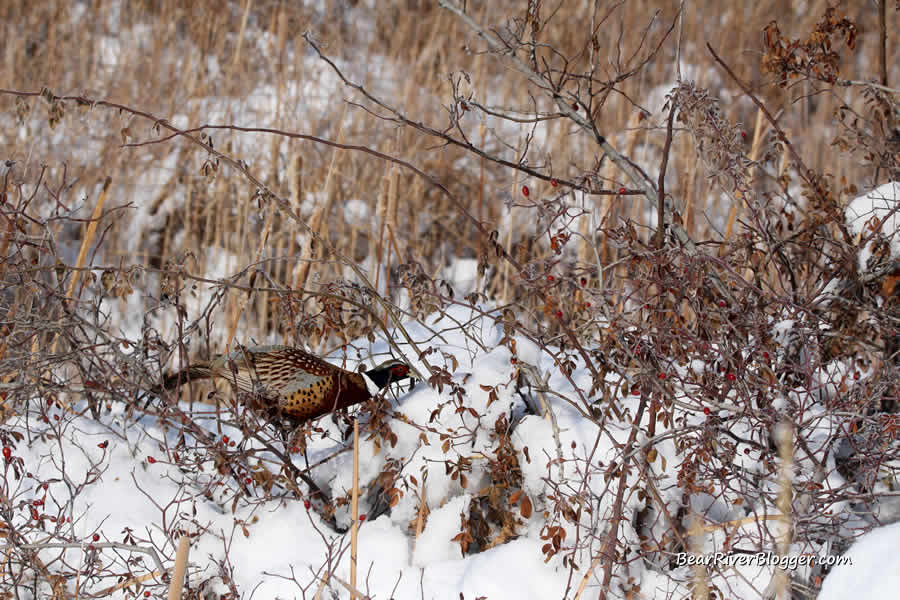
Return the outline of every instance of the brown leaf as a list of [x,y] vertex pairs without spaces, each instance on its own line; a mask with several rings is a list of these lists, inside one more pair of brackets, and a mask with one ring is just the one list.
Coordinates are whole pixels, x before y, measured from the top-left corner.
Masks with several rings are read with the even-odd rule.
[[883,282],[881,288],[882,295],[885,299],[891,297],[895,292],[900,281],[900,274],[895,273],[886,277]]
[[522,500],[520,506],[520,513],[523,518],[529,519],[532,513],[532,504],[529,498],[526,494],[523,494]]

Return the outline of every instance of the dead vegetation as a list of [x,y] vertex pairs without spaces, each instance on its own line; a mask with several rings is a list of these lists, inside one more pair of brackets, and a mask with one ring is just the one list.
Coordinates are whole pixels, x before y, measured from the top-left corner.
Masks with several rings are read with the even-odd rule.
[[[5,129],[0,266],[0,380],[5,481],[0,510],[6,584],[76,597],[81,574],[29,551],[36,536],[62,546],[83,544],[66,521],[81,490],[97,482],[101,462],[49,512],[9,482],[30,478],[17,449],[35,435],[64,436],[80,412],[108,424],[123,403],[133,424],[150,417],[181,436],[152,457],[194,472],[211,461],[216,471],[193,480],[192,497],[211,499],[221,486],[229,504],[310,499],[331,528],[360,492],[329,498],[294,462],[325,428],[309,425],[283,445],[260,416],[243,410],[229,391],[203,388],[144,410],[144,395],[168,366],[219,352],[239,341],[274,341],[366,359],[352,341],[383,336],[430,368],[427,384],[444,393],[429,422],[412,423],[447,456],[439,467],[466,490],[470,478],[481,482],[454,540],[463,554],[486,550],[521,535],[528,520],[540,514],[544,556],[570,570],[566,597],[580,598],[589,584],[605,595],[636,596],[631,551],[663,571],[699,531],[725,531],[734,524],[692,511],[692,497],[718,495],[759,518],[760,536],[729,533],[728,548],[754,548],[774,537],[759,507],[784,509],[788,542],[845,549],[852,531],[870,526],[897,485],[898,263],[882,218],[855,236],[843,214],[851,198],[897,176],[895,45],[877,35],[883,14],[868,4],[854,13],[813,2],[801,16],[775,1],[744,5],[624,3],[451,3],[325,3],[323,10],[274,1],[229,3],[41,3],[0,7],[8,45],[1,66],[0,106]],[[541,498],[523,491],[522,460],[534,460],[511,441],[520,413],[482,424],[455,378],[459,358],[407,333],[404,322],[428,322],[460,305],[482,313],[504,330],[501,342],[521,369],[510,381],[530,410],[551,420],[548,379],[518,357],[524,339],[549,355],[574,392],[562,399],[606,436],[612,423],[634,424],[614,461],[565,457],[560,446]],[[389,459],[363,500],[375,516],[426,487],[401,459]],[[91,576],[123,580],[137,593],[166,586],[160,568],[101,556],[108,548],[94,540]],[[122,548],[169,561],[182,534],[204,535],[186,522],[168,523],[169,546],[130,533]],[[381,452],[398,445],[389,406],[369,406],[362,436]],[[814,598],[823,572],[801,579],[773,578],[772,589]],[[330,545],[315,585],[328,586],[347,544]],[[481,430],[491,431],[492,455],[471,456],[460,449]],[[868,519],[848,521],[826,510],[849,497]],[[819,404],[840,426],[822,440],[811,435],[825,417],[808,415]],[[671,438],[684,462],[666,467],[654,446]],[[673,468],[681,502],[673,504],[655,482]],[[697,597],[728,595],[702,572],[693,586]],[[431,422],[442,413],[461,414],[459,428],[438,431]],[[474,264],[472,280],[463,286],[452,270],[464,259]],[[431,508],[423,500],[409,533],[418,536]],[[222,564],[223,599],[240,595]],[[793,449],[800,465],[792,477],[780,470]],[[825,487],[830,457],[844,484]],[[223,423],[258,446],[222,437]],[[718,26],[705,30],[701,14],[717,14]],[[645,504],[641,512],[625,510],[633,494]],[[861,267],[858,251],[870,241],[874,250]],[[760,473],[741,466],[744,455],[762,465]],[[500,393],[487,385],[490,405]]]

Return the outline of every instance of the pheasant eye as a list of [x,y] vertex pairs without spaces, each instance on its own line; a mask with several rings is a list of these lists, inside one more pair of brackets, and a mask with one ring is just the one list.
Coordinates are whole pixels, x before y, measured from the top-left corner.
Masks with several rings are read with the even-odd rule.
[[406,376],[409,372],[409,368],[404,365],[397,365],[392,368],[392,373],[396,376]]

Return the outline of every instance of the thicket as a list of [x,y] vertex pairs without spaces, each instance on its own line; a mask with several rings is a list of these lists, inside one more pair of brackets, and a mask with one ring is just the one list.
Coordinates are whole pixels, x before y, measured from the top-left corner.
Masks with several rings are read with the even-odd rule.
[[[170,367],[258,338],[366,358],[352,341],[386,335],[398,352],[425,365],[426,384],[451,391],[447,410],[465,411],[465,395],[453,380],[458,358],[406,335],[405,322],[431,323],[457,305],[476,310],[503,327],[512,357],[523,339],[549,354],[576,393],[561,397],[606,436],[612,423],[634,425],[613,463],[570,459],[565,482],[548,477],[545,497],[523,497],[520,458],[510,442],[517,423],[506,416],[493,424],[494,452],[473,460],[447,444],[445,467],[463,482],[474,468],[489,474],[457,536],[462,553],[478,552],[516,536],[535,510],[543,513],[546,558],[561,555],[572,574],[568,596],[638,593],[628,566],[638,560],[664,571],[705,532],[735,532],[740,524],[697,509],[699,497],[744,507],[757,532],[728,536],[728,548],[786,550],[792,543],[839,553],[861,531],[881,521],[898,489],[898,263],[884,217],[854,234],[844,213],[854,196],[898,177],[898,137],[889,30],[896,9],[865,4],[853,14],[816,4],[808,23],[766,2],[723,13],[721,32],[702,30],[698,6],[652,11],[650,3],[466,3],[440,2],[397,2],[373,12],[347,2],[343,18],[275,3],[229,5],[229,10],[164,3],[99,4],[93,32],[75,33],[70,3],[2,8],[5,29],[20,28],[3,66],[5,151],[0,212],[0,383],[4,480],[0,508],[3,586],[72,596],[76,578],[112,576],[139,590],[159,590],[175,545],[151,549],[137,533],[120,542],[93,540],[88,572],[40,559],[34,550],[82,546],[70,526],[75,497],[100,474],[100,465],[83,481],[70,480],[51,511],[15,482],[30,478],[16,450],[35,436],[63,436],[80,413],[108,423],[113,405],[126,404],[132,424],[148,413],[182,436],[162,453],[189,473],[212,461],[218,473],[195,481],[198,488],[226,487],[232,503],[314,498],[327,526],[349,498],[328,498],[296,463],[316,423],[297,431],[286,445],[258,415],[237,409],[230,392],[218,393],[221,410],[211,410],[207,392],[145,404],[147,392]],[[534,411],[549,418],[547,375],[520,359],[514,385]],[[384,511],[420,483],[392,461],[371,486]],[[290,103],[292,85],[312,72],[324,92],[336,80],[338,95],[308,110]],[[791,580],[781,571],[768,592],[814,598],[824,572],[813,570]],[[396,441],[388,405],[366,406],[363,433],[388,446]],[[155,45],[138,58],[107,28],[113,19],[122,30],[153,24]],[[284,125],[257,127],[236,108],[209,110],[212,96],[233,100]],[[457,294],[450,269],[464,258],[476,266],[472,289]],[[218,435],[222,423],[236,426],[263,449],[244,450]],[[682,501],[675,511],[656,481],[675,467]],[[696,597],[727,597],[700,569],[693,585]],[[655,444],[672,439],[684,461],[662,466]],[[155,578],[129,559],[140,551],[153,556]],[[647,500],[641,512],[625,511],[634,494]],[[463,435],[416,424],[447,441]],[[351,25],[365,16],[375,24],[366,34]],[[570,378],[578,368],[590,373],[590,386]],[[247,81],[269,86],[247,99]],[[761,467],[747,470],[738,454],[752,457]],[[214,266],[221,250],[238,262]],[[185,57],[166,52],[166,47],[191,48]],[[384,64],[359,65],[370,54]],[[589,481],[607,481],[602,494]]]

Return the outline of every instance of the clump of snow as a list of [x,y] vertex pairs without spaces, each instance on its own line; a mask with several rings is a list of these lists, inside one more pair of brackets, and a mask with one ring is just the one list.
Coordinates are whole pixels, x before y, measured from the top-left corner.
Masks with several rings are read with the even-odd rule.
[[476,258],[466,259],[457,258],[452,260],[450,265],[444,269],[444,276],[453,286],[456,291],[463,295],[468,294],[475,290],[478,277],[478,262]]
[[866,244],[859,249],[859,266],[862,271],[868,270],[868,264],[873,251],[874,233],[882,236],[889,244],[892,259],[900,257],[900,200],[900,182],[889,182],[852,200],[845,211],[848,226],[852,234]]
[[430,515],[426,526],[416,543],[414,564],[418,566],[425,566],[433,563],[462,557],[460,544],[452,539],[462,530],[462,517],[468,516],[468,508],[472,496],[468,494],[463,494],[452,499],[443,506],[432,511]]
[[861,537],[842,557],[847,561],[835,565],[824,582],[817,600],[843,600],[847,598],[864,598],[874,600],[896,598],[900,585],[900,522],[878,528]]

